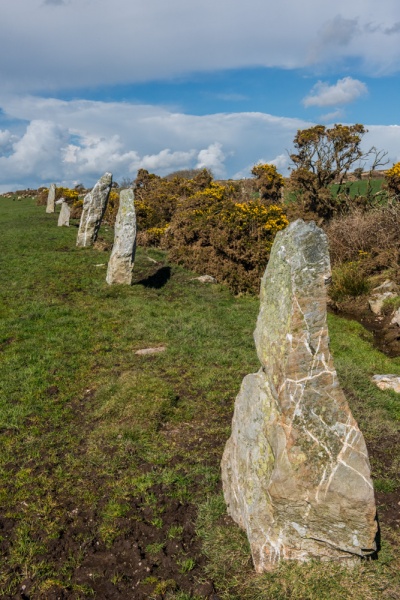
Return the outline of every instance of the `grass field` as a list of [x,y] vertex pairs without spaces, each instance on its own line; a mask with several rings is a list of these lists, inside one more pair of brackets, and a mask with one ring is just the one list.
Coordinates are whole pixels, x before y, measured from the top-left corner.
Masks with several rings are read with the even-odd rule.
[[[353,181],[345,183],[341,186],[334,184],[330,188],[333,195],[335,197],[339,190],[346,193],[351,198],[367,196],[368,191],[373,196],[382,191],[382,187],[385,181],[384,179],[371,179],[369,183],[368,180]],[[293,203],[297,196],[291,191],[285,188],[284,195],[285,203]],[[387,201],[387,196],[383,193],[378,196],[383,201]]]
[[[400,399],[394,392],[380,391],[369,380],[374,373],[400,373],[400,358],[389,359],[372,347],[370,336],[357,324],[331,316],[330,333],[335,362],[352,409],[366,437],[376,489],[383,545],[378,560],[361,564],[349,572],[337,565],[281,565],[273,574],[254,575],[246,538],[226,515],[221,493],[219,463],[229,434],[234,400],[244,375],[259,369],[252,336],[258,311],[258,299],[250,296],[236,298],[223,286],[199,284],[192,273],[169,263],[161,251],[138,248],[133,287],[106,285],[105,276],[109,252],[75,248],[76,227],[57,228],[55,215],[49,215],[31,200],[0,199],[1,265],[0,310],[0,554],[0,599],[141,599],[299,600],[400,598],[399,555],[400,450],[399,445]],[[138,349],[165,346],[165,351],[150,355],[135,355]],[[111,242],[113,232],[105,227],[100,236]]]

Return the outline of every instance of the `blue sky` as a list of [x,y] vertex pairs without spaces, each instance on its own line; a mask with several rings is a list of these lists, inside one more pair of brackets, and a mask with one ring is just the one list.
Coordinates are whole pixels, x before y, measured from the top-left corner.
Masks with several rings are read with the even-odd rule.
[[371,0],[336,0],[335,4],[321,0],[280,0],[279,4],[262,0],[248,0],[242,4],[232,0],[204,0],[200,3],[184,0],[30,0],[13,0],[0,8],[0,191],[58,183],[92,185],[104,171],[112,171],[114,178],[133,177],[141,166],[161,175],[186,167],[210,167],[217,178],[246,177],[256,162],[273,162],[285,176],[289,171],[288,155],[296,130],[317,123],[364,123],[369,131],[364,140],[365,149],[373,145],[388,152],[390,164],[400,160],[399,78],[400,58],[400,5],[397,0],[381,0],[379,7]]

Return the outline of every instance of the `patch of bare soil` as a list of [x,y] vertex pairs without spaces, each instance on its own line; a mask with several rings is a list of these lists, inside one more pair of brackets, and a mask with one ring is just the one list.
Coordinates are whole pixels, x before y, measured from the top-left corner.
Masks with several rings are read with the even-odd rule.
[[330,310],[342,317],[357,321],[373,334],[373,341],[375,346],[384,353],[390,357],[395,357],[400,356],[400,326],[391,324],[392,315],[387,315],[377,316],[370,310],[367,300],[364,296],[363,298],[355,298],[330,306]]
[[[93,503],[79,504],[74,497],[53,489],[53,498],[57,514],[57,536],[52,539],[39,527],[31,534],[31,542],[42,548],[32,559],[29,566],[32,573],[46,564],[57,577],[52,575],[39,592],[35,578],[24,577],[20,567],[15,567],[21,581],[18,591],[8,594],[0,589],[0,598],[6,600],[82,600],[87,597],[102,600],[163,600],[174,592],[185,592],[188,596],[210,600],[218,600],[214,584],[204,573],[206,558],[201,550],[201,542],[195,531],[197,508],[195,501],[182,501],[174,497],[174,486],[156,483],[141,495],[127,494],[124,515],[118,518],[116,534],[106,543],[99,530],[107,503],[110,499],[109,495],[102,498],[94,490],[108,489],[103,475],[98,475],[95,468],[86,473],[85,486],[93,493]],[[204,423],[200,422],[176,433],[180,450],[169,466],[177,466],[184,461],[192,462],[188,455],[199,443],[207,453],[207,464],[218,462],[221,454],[221,439],[203,432]],[[5,561],[10,558],[15,545],[18,520],[0,516],[0,554]],[[189,498],[202,497],[204,482],[200,475],[190,482]],[[49,474],[54,467],[44,460],[34,467],[38,477],[43,473]],[[80,412],[80,425],[83,432],[90,424],[90,419],[86,422],[85,413]],[[94,391],[90,389],[84,397],[88,407],[93,399]],[[141,471],[145,473],[154,469],[151,464],[143,462]],[[86,444],[84,434],[78,450],[85,454]],[[166,427],[165,432],[166,437],[174,437],[175,431]],[[18,463],[8,466],[11,474],[16,474]],[[58,393],[54,386],[46,391],[50,397]],[[105,460],[110,448],[104,447]]]
[[[371,460],[372,472],[376,465],[381,476],[390,478],[393,477],[393,449],[399,447],[399,435],[383,435],[379,440],[371,441],[367,444],[369,453]],[[375,490],[375,495],[379,520],[386,528],[390,528],[395,531],[399,531],[400,525],[400,486],[392,491],[379,491]]]

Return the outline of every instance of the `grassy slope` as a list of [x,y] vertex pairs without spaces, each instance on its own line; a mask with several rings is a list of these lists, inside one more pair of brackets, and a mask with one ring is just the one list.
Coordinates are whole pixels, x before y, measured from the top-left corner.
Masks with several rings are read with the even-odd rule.
[[[192,571],[198,579],[205,575],[213,580],[221,599],[311,598],[398,598],[398,531],[382,522],[384,544],[379,561],[359,566],[350,575],[338,567],[282,565],[273,575],[254,576],[244,535],[225,518],[219,480],[219,461],[227,438],[234,399],[244,374],[259,369],[252,338],[259,300],[249,297],[235,298],[221,286],[207,286],[191,280],[193,274],[173,265],[162,284],[151,278],[160,267],[168,273],[164,254],[139,249],[135,269],[135,286],[110,288],[105,282],[105,266],[109,253],[75,248],[76,228],[56,228],[56,219],[30,201],[0,200],[1,253],[0,355],[2,378],[0,390],[0,502],[5,524],[13,524],[12,535],[0,530],[0,541],[4,559],[0,571],[0,597],[11,598],[27,580],[34,598],[46,598],[51,589],[63,589],[69,598],[91,597],[91,586],[76,579],[76,570],[85,559],[86,548],[96,540],[109,549],[122,533],[134,498],[141,496],[154,530],[162,528],[163,509],[151,492],[155,485],[163,486],[166,496],[199,507],[198,530],[208,562],[196,571],[191,556],[178,556],[180,571]],[[375,372],[400,372],[400,359],[389,360],[372,348],[361,327],[332,317],[330,328],[337,368],[370,447],[377,448],[387,440],[398,440],[400,402],[393,393],[378,391],[367,379]],[[75,520],[73,509],[91,516],[93,523],[79,534],[81,552],[60,561],[51,558],[51,551]],[[399,450],[392,447],[392,467],[378,451],[370,455],[383,500],[398,489]],[[151,356],[135,356],[136,349],[165,344],[167,351]],[[183,591],[171,591],[167,597],[184,599],[196,596]],[[126,593],[117,571],[110,583]],[[101,234],[110,238],[111,230]]]

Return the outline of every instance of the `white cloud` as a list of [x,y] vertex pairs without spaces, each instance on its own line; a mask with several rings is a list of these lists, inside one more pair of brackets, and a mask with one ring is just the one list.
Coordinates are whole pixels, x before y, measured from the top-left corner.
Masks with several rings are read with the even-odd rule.
[[168,147],[156,154],[146,155],[135,163],[131,165],[130,170],[131,172],[140,168],[144,168],[150,171],[161,171],[183,169],[190,168],[196,155],[196,150],[184,151],[176,151],[172,152]]
[[11,153],[0,157],[0,183],[17,182],[18,187],[37,187],[53,180],[70,184],[78,179],[90,186],[102,172],[111,171],[117,180],[135,173],[138,168],[145,168],[163,176],[174,170],[196,167],[209,167],[218,178],[231,177],[249,163],[253,165],[263,156],[275,157],[290,146],[297,129],[308,126],[307,121],[278,117],[262,113],[224,113],[199,116],[171,112],[155,106],[113,102],[63,101],[50,98],[15,96],[0,98],[0,103],[6,116],[19,126],[26,120],[29,124],[23,134],[16,137],[12,131],[6,135],[14,135]]
[[[3,191],[26,187],[34,188],[53,182],[72,186],[77,180],[90,187],[104,171],[111,171],[117,181],[128,176],[132,178],[140,167],[164,176],[174,170],[203,166],[211,168],[216,177],[249,177],[252,166],[259,162],[272,162],[283,174],[287,174],[288,156],[296,131],[314,124],[303,120],[279,117],[259,112],[225,113],[198,116],[172,112],[156,106],[114,102],[62,101],[50,98],[17,96],[0,99],[4,115],[15,125],[0,132],[0,186]],[[390,161],[400,160],[400,127],[366,126],[370,131],[365,137],[365,149],[373,145],[381,149],[388,150]],[[22,133],[18,133],[25,122],[28,122]]]
[[149,2],[126,0],[15,0],[2,3],[2,17],[0,21],[0,54],[7,59],[1,60],[0,75],[3,89],[20,92],[84,87],[165,79],[188,73],[257,66],[291,68],[300,68],[310,64],[330,65],[337,60],[358,59],[367,73],[398,72],[400,63],[400,46],[396,36],[400,15],[398,0],[381,0],[378,12],[374,0],[336,0],[333,4],[316,0],[284,0],[274,3],[249,0],[245,3],[228,0],[207,0],[189,3],[185,0],[153,0]]
[[2,173],[2,179],[6,178],[11,179],[20,179],[21,181],[32,180],[36,180],[37,174],[40,173],[40,178],[45,179],[55,177],[59,171],[63,144],[66,142],[66,132],[60,127],[54,123],[48,121],[36,120],[32,120],[27,127],[24,135],[12,143],[12,150],[9,156],[5,155],[0,157],[0,170]]
[[290,161],[288,154],[281,154],[272,160],[268,162],[271,162],[269,163],[275,165],[278,170],[284,175],[289,165]]
[[367,86],[359,80],[349,77],[345,77],[342,79],[338,80],[336,84],[330,86],[328,83],[320,81],[314,85],[309,95],[303,99],[303,103],[305,107],[313,106],[317,106],[321,107],[326,106],[334,106],[347,104],[352,102],[361,96],[367,93]]
[[12,151],[13,143],[18,140],[17,136],[13,135],[9,130],[0,130],[0,153],[5,154],[11,151]]
[[222,150],[222,144],[216,142],[209,145],[208,148],[201,150],[198,155],[198,160],[195,168],[206,168],[211,169],[214,175],[218,177],[222,177],[226,176],[226,172],[224,164],[225,156]]

